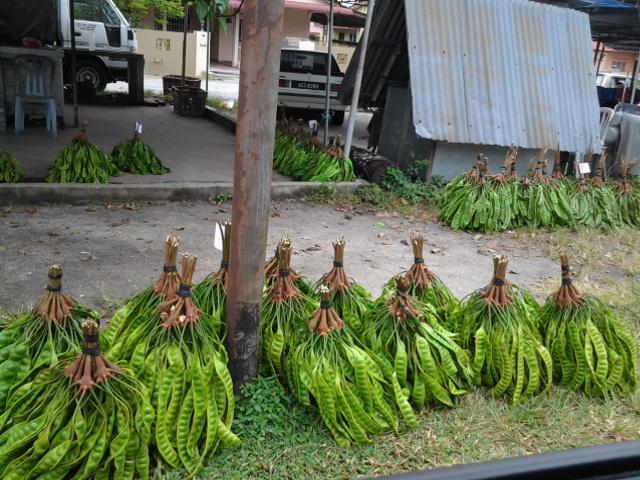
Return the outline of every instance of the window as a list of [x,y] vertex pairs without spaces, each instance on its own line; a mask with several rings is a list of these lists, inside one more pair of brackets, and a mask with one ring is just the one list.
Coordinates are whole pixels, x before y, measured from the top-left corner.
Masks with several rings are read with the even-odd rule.
[[[327,71],[326,63],[327,57],[326,53],[300,51],[292,50],[282,50],[281,55],[280,71],[292,73],[309,73],[317,75],[326,75]],[[341,72],[338,65],[334,59],[332,59],[332,74]]]
[[77,20],[83,20],[103,23],[112,26],[120,26],[120,19],[114,10],[107,4],[98,0],[76,0],[74,4],[74,15]]
[[610,67],[612,71],[625,71],[626,63],[627,62],[621,61],[612,61],[611,66],[612,67]]
[[350,33],[349,36],[349,41],[352,42],[356,42],[356,34],[354,33]]
[[339,32],[338,36],[338,40],[340,41],[344,41],[345,37],[345,33],[343,32]]

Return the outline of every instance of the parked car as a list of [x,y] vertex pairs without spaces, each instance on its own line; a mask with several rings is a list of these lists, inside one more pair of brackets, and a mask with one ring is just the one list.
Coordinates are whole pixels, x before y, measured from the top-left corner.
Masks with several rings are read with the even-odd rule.
[[[320,119],[325,109],[325,99],[328,53],[322,52],[284,48],[281,52],[281,56],[278,95],[278,103],[279,107],[286,110],[307,110]],[[344,75],[341,71],[333,55],[331,61],[331,75],[330,110],[332,114],[331,123],[338,125],[342,125],[346,107],[338,101],[337,96]]]

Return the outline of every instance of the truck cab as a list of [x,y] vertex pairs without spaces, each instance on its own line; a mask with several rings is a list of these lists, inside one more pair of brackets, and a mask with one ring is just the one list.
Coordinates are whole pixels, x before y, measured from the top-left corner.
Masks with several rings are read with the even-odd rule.
[[[102,90],[109,82],[127,79],[127,59],[120,54],[125,53],[134,53],[137,49],[137,42],[135,33],[123,15],[112,0],[74,0],[75,31],[77,59],[77,70],[76,81],[81,82],[90,82],[95,90]],[[58,0],[58,12],[59,30],[64,50],[71,51],[71,34],[69,4],[68,0]],[[71,81],[70,58],[65,58],[65,76],[67,81]],[[107,55],[95,55],[96,50],[110,53]]]

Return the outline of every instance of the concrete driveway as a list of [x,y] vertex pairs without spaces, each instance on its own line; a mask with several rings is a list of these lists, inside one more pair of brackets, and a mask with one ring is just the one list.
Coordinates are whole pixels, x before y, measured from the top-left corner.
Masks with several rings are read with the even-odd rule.
[[[234,145],[235,137],[229,132],[211,122],[201,118],[182,117],[174,114],[171,107],[135,107],[119,106],[81,106],[79,110],[80,123],[87,121],[90,141],[106,152],[110,152],[116,144],[131,137],[136,120],[142,123],[145,142],[152,147],[163,163],[171,169],[171,173],[159,176],[126,174],[112,179],[112,183],[223,182],[231,182],[233,178]],[[56,138],[49,137],[42,125],[28,125],[23,135],[15,136],[12,132],[0,133],[0,147],[14,154],[28,181],[42,181],[60,149],[67,145],[79,130],[72,127],[61,129]],[[65,118],[67,125],[71,125],[73,117],[71,108],[66,106]],[[273,178],[275,182],[287,179],[274,171]]]

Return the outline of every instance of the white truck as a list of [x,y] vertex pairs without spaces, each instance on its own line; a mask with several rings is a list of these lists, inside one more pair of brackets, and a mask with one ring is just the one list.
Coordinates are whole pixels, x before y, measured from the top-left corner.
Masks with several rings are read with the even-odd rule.
[[[124,16],[112,0],[74,0],[74,5],[77,69],[77,82],[90,81],[96,90],[103,90],[107,83],[120,80],[127,80],[127,59],[120,54],[127,53],[134,53],[137,49],[137,41],[135,33]],[[57,0],[58,30],[61,44],[65,50],[65,81],[71,81],[71,37],[69,0]],[[96,50],[103,52],[108,51],[109,55],[95,55]]]

